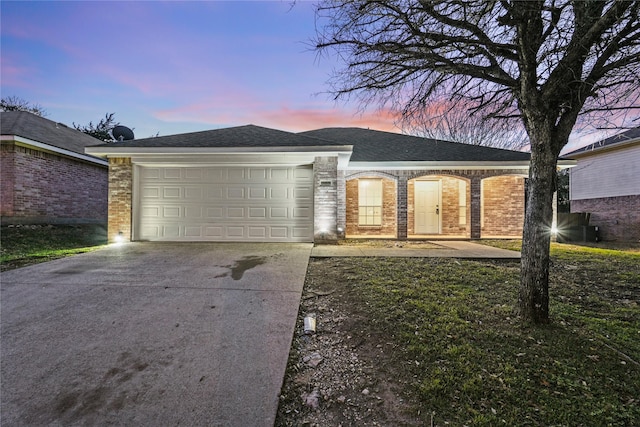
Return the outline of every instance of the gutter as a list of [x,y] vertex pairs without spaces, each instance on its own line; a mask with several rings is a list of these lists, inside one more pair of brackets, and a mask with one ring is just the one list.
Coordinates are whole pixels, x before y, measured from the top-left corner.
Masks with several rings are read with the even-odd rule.
[[34,148],[38,150],[53,153],[104,166],[108,166],[108,162],[97,157],[80,153],[32,140],[23,137],[12,135],[0,135],[0,141],[13,142],[15,145],[27,148]]

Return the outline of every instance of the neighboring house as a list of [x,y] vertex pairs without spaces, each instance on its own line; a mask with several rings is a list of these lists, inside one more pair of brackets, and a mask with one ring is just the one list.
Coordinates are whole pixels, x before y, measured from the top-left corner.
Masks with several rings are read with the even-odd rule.
[[590,225],[598,226],[601,240],[640,242],[640,127],[638,127],[600,141],[564,155],[564,157],[577,160],[577,165],[570,169],[570,204],[571,212],[581,212],[590,213]]
[[92,145],[99,145],[103,142],[74,129],[28,112],[18,111],[0,112],[1,145],[0,154],[0,172],[1,182],[0,215],[3,224],[38,224],[107,223],[108,164],[105,160],[85,154],[85,148]]
[[85,149],[88,154],[107,158],[110,165],[109,237],[112,241],[119,233],[125,240],[176,241],[275,241],[330,242],[342,238],[462,238],[466,239],[520,237],[524,218],[525,184],[530,157],[527,153],[441,141],[357,128],[329,128],[295,134],[251,125],[230,128],[112,143]]

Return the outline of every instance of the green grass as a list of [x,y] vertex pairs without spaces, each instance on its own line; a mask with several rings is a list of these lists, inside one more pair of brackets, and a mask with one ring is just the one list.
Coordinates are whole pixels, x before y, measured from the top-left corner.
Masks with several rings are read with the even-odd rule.
[[37,225],[2,227],[0,231],[0,267],[2,271],[13,269],[89,251],[96,249],[107,243],[106,232],[104,226],[92,225],[47,225],[43,226]]
[[553,244],[550,286],[552,323],[544,326],[528,326],[521,323],[515,314],[519,273],[518,262],[464,261],[437,259],[361,258],[351,264],[343,281],[347,298],[353,310],[363,311],[371,323],[371,333],[386,331],[399,349],[395,363],[412,384],[417,407],[424,414],[435,414],[434,425],[497,426],[632,426],[640,423],[640,253]]

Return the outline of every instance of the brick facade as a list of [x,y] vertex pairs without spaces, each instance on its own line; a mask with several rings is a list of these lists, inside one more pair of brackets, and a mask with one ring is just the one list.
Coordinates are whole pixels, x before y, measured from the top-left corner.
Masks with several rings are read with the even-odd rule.
[[600,238],[606,241],[640,242],[640,195],[624,196],[578,200],[570,201],[571,212],[587,212],[591,214],[589,225],[599,226]]
[[109,164],[108,227],[108,241],[113,242],[120,233],[124,241],[130,241],[132,238],[132,206],[133,166],[130,158],[110,158]]
[[321,243],[326,243],[337,242],[339,233],[338,230],[337,213],[338,205],[338,158],[334,156],[316,157],[313,164],[314,184],[314,241]]
[[482,183],[482,237],[488,238],[493,237],[521,237],[525,210],[524,178],[517,176],[500,176],[484,179]]
[[107,219],[107,205],[108,171],[106,167],[96,164],[4,142],[1,146],[1,175],[2,185],[1,213],[3,223],[105,223]]
[[[397,200],[396,183],[394,179],[385,178],[380,175],[370,173],[366,173],[356,178],[346,181],[346,202],[345,206],[346,228],[346,237],[363,237],[367,236],[372,237],[377,237],[396,238],[397,228]],[[358,192],[360,179],[369,179],[372,178],[382,178],[383,205],[382,214],[382,224],[379,226],[368,225],[364,226],[359,224],[359,194]]]
[[[441,232],[438,236],[445,237],[460,237],[473,239],[495,237],[521,237],[524,218],[524,191],[525,179],[521,170],[439,170],[429,171],[407,170],[383,170],[374,172],[350,171],[339,171],[339,177],[344,177],[345,187],[344,191],[339,193],[339,201],[338,212],[345,211],[344,223],[339,220],[339,226],[344,227],[349,237],[395,236],[399,239],[415,237],[414,198],[414,182],[420,179],[438,180],[442,183]],[[395,215],[386,210],[382,226],[377,229],[370,227],[357,227],[357,179],[380,177],[392,184],[395,194],[389,189],[385,190],[383,206],[393,207]],[[463,224],[461,224],[460,181],[464,181],[465,199]],[[394,225],[396,230],[392,232]]]
[[[314,158],[314,239],[316,243],[332,243],[343,237],[378,237],[404,239],[416,236],[414,232],[414,182],[419,179],[439,180],[442,184],[441,229],[439,236],[466,238],[501,237],[516,237],[521,235],[524,215],[524,178],[519,170],[444,170],[438,171],[406,170],[351,171],[338,169],[338,157],[329,156]],[[111,158],[109,162],[109,240],[113,241],[120,232],[126,241],[132,239],[132,206],[133,166],[130,158]],[[359,226],[358,221],[358,179],[381,178],[383,185],[383,218],[381,226]],[[464,216],[461,221],[460,189],[465,189],[463,210]],[[484,201],[480,198],[484,191]]]

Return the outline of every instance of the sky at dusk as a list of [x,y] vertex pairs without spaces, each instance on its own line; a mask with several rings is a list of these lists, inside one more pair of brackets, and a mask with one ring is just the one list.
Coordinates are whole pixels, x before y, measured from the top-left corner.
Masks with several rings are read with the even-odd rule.
[[141,1],[2,1],[1,6],[1,95],[18,97],[43,107],[49,119],[69,125],[95,123],[108,113],[115,113],[116,120],[133,129],[137,138],[181,133],[250,124],[295,132],[331,126],[355,126],[399,132],[391,115],[379,112],[375,106],[362,112],[358,105],[334,101],[328,93],[327,80],[332,69],[341,66],[332,58],[318,57],[309,44],[315,33],[314,3],[307,1],[202,1],[180,2]]
[[132,1],[97,2],[91,1],[15,2],[2,0],[1,4],[2,58],[2,97],[15,96],[42,106],[50,119],[68,124],[96,122],[108,112],[114,112],[117,120],[133,129],[137,138],[241,125],[252,124],[290,131],[300,131],[329,126],[361,126],[387,130],[394,130],[393,120],[374,109],[363,114],[359,113],[356,105],[338,104],[326,93],[329,74],[334,64],[330,58],[318,58],[308,42],[316,34],[313,2],[297,1],[294,5],[289,1],[213,1],[178,2]]

